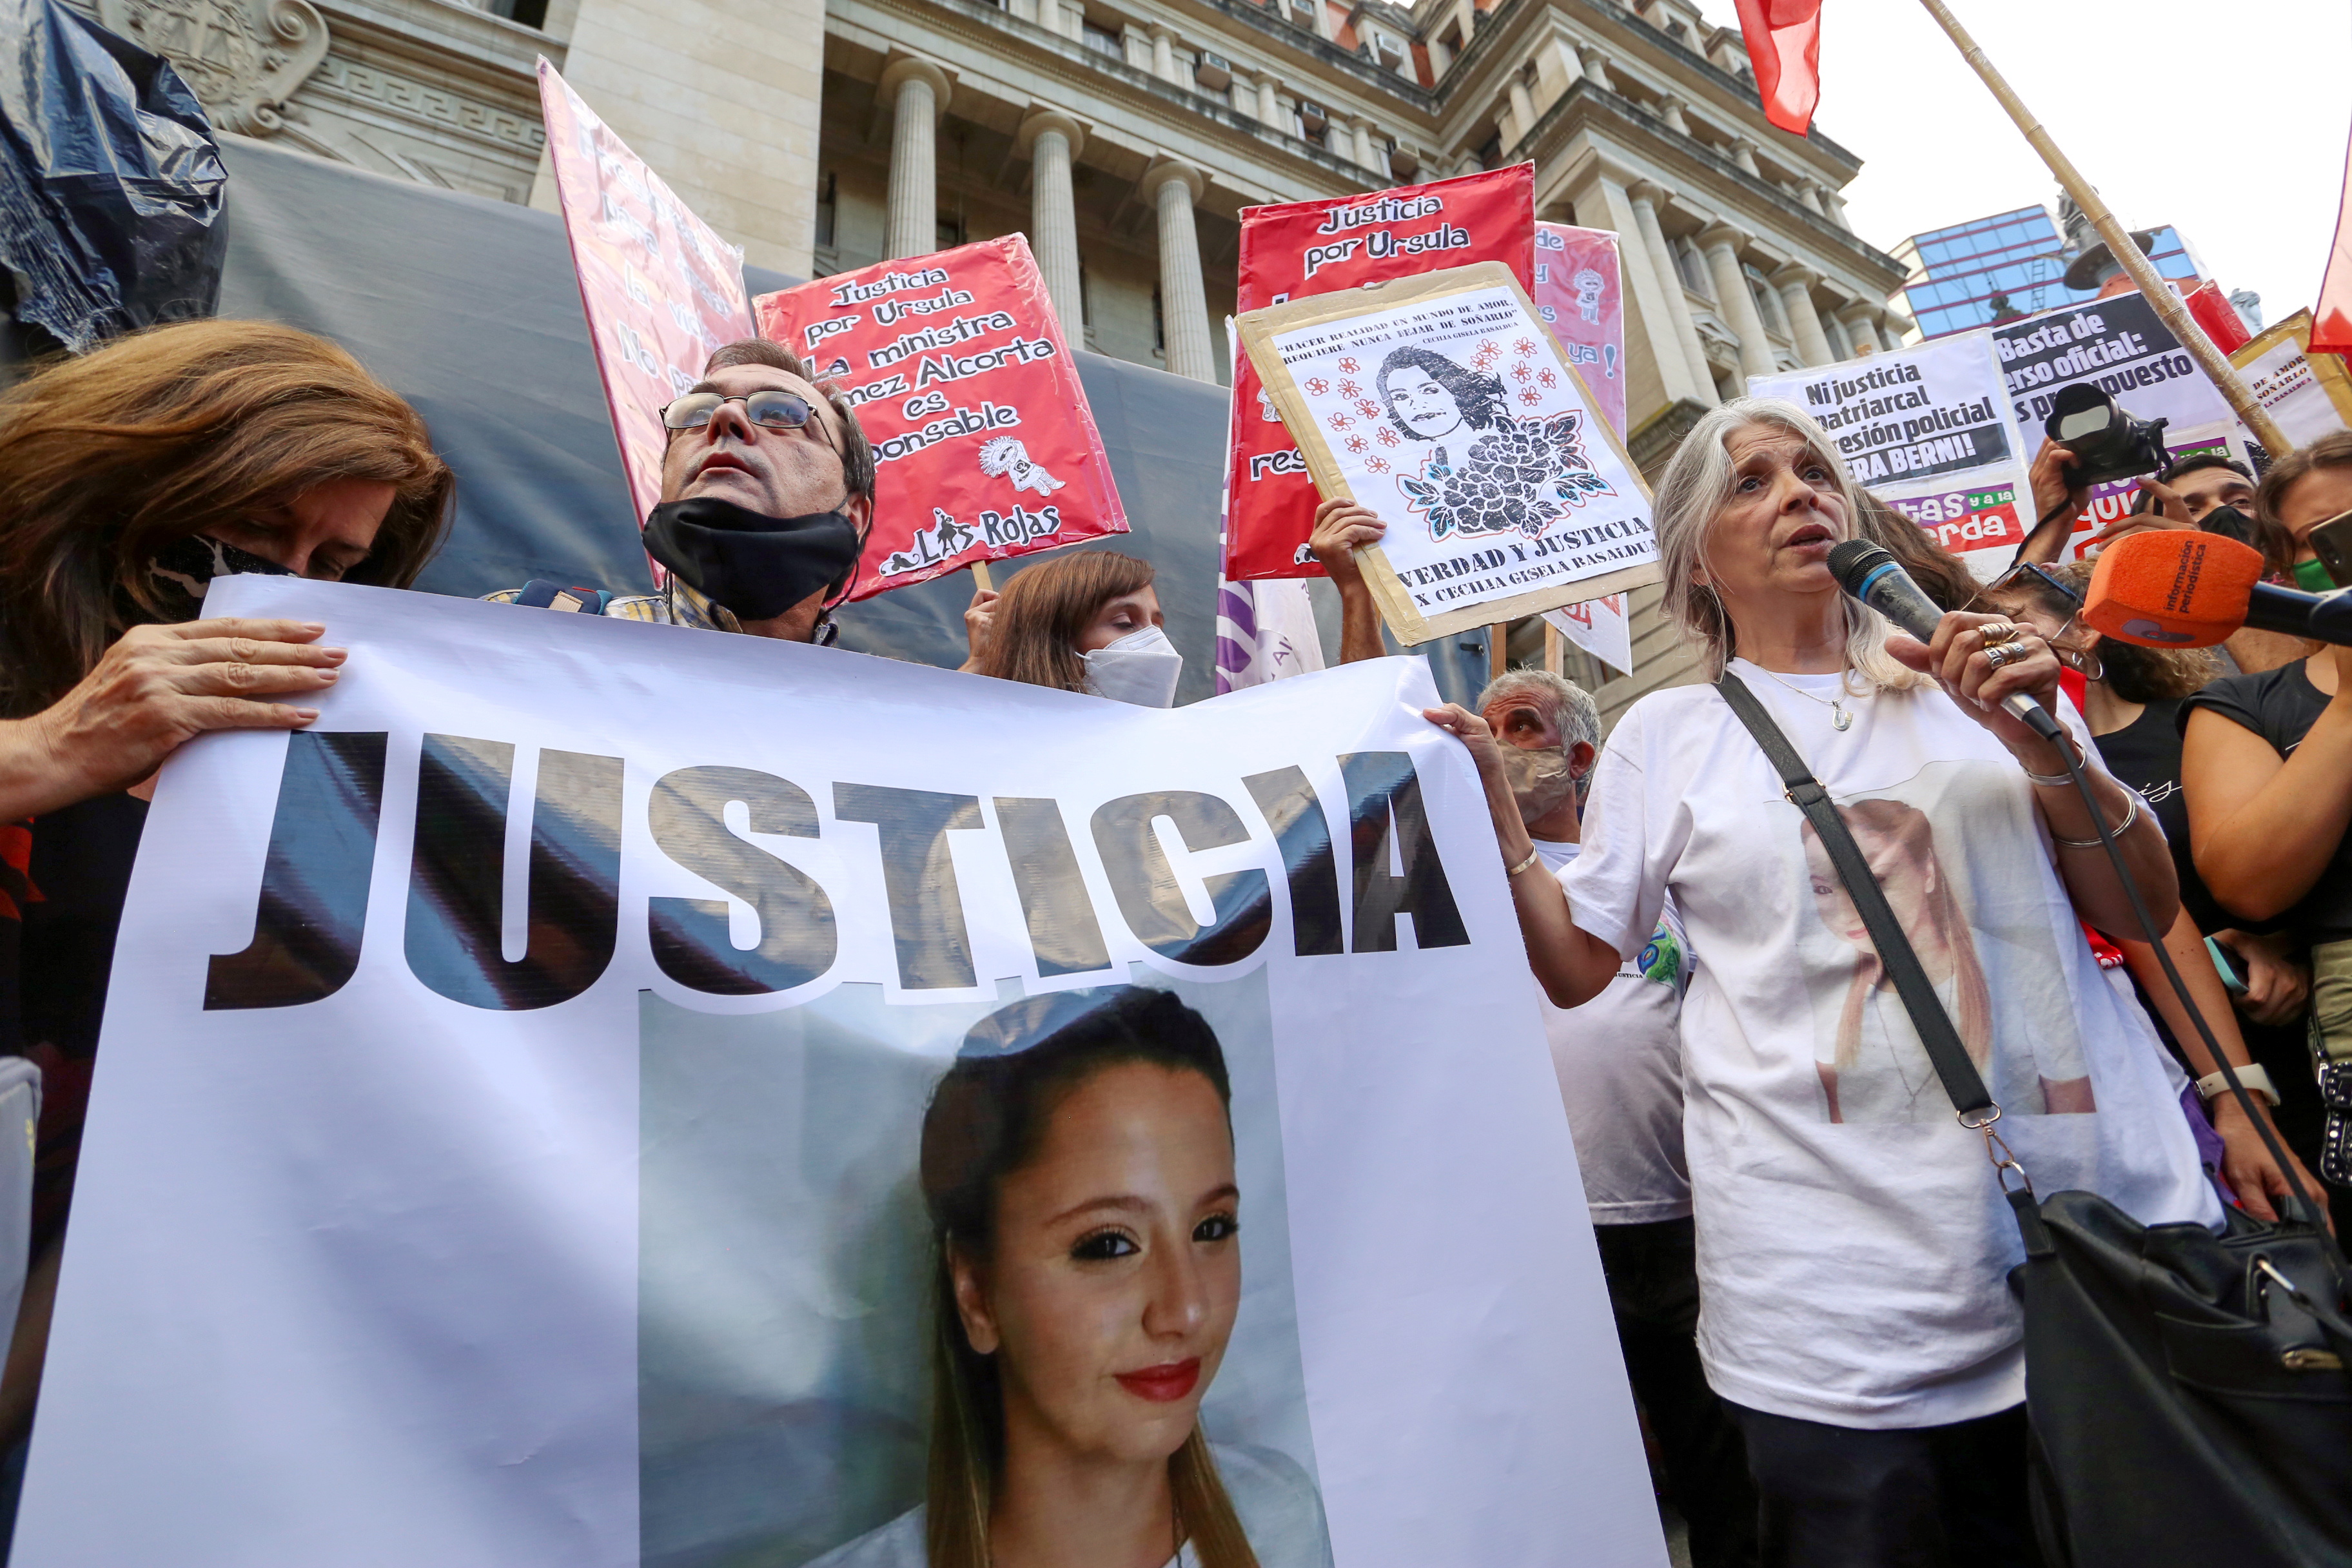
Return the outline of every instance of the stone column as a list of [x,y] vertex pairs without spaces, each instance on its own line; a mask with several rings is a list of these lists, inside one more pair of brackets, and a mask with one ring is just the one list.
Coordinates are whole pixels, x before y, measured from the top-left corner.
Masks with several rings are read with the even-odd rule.
[[1559,70],[1559,91],[1566,92],[1584,73],[1582,58],[1575,45],[1569,39],[1555,36],[1550,46],[1554,61]]
[[1842,197],[1835,190],[1825,185],[1818,187],[1819,196],[1828,216],[1839,226],[1851,232],[1851,224],[1847,217],[1845,205]]
[[1706,363],[1706,346],[1698,339],[1698,323],[1691,319],[1690,301],[1683,296],[1683,269],[1675,264],[1674,247],[1666,243],[1666,231],[1658,225],[1658,208],[1665,205],[1668,191],[1642,179],[1626,187],[1625,195],[1633,211],[1633,225],[1643,249],[1650,254],[1650,269],[1657,274],[1666,321],[1673,328],[1675,346],[1681,350],[1685,368],[1688,370],[1699,402],[1716,404],[1715,369]]
[[1536,114],[1531,96],[1525,83],[1515,75],[1508,84],[1507,98],[1514,128],[1503,149],[1507,153],[1525,138],[1535,123]]
[[886,259],[929,254],[937,249],[936,126],[948,100],[950,84],[944,71],[929,62],[908,57],[892,61],[881,77],[881,95],[893,103],[895,121],[887,193]]
[[1882,336],[1890,350],[1904,347],[1904,336],[1916,325],[1916,321],[1889,310],[1881,319]]
[[1793,187],[1796,196],[1802,205],[1814,213],[1827,216],[1827,210],[1821,198],[1821,186],[1812,183],[1800,180]]
[[1381,166],[1376,149],[1376,139],[1370,122],[1361,119],[1357,119],[1351,121],[1353,155],[1355,163],[1368,169],[1379,170]]
[[1737,165],[1745,173],[1761,179],[1761,173],[1756,158],[1757,145],[1753,141],[1744,136],[1733,136],[1729,144],[1730,155]]
[[1181,163],[1162,161],[1147,169],[1141,186],[1157,211],[1162,321],[1166,367],[1171,374],[1212,384],[1219,381],[1192,208],[1205,185],[1201,173]]
[[1822,281],[1821,275],[1801,264],[1792,261],[1771,273],[1769,280],[1779,294],[1804,363],[1810,366],[1832,363],[1836,360],[1811,298],[1811,289]]
[[1610,56],[1597,48],[1589,47],[1584,51],[1583,65],[1587,79],[1597,88],[1604,91],[1613,91],[1613,87],[1608,73]]
[[1698,244],[1707,260],[1716,284],[1718,306],[1740,338],[1739,352],[1743,372],[1749,376],[1778,374],[1765,326],[1738,256],[1752,237],[1719,221],[1698,235]]
[[1256,85],[1258,112],[1257,117],[1262,123],[1287,132],[1288,122],[1282,111],[1278,79],[1271,75],[1261,75]]
[[1084,324],[1073,184],[1073,162],[1084,143],[1085,132],[1073,119],[1056,110],[1033,109],[1018,126],[1017,145],[1032,161],[1033,212],[1030,239],[1047,291],[1067,340],[1082,342]]
[[1690,135],[1690,125],[1685,116],[1686,101],[1675,95],[1667,94],[1663,97],[1658,105],[1660,114],[1669,129],[1686,136]]
[[1161,79],[1176,85],[1190,86],[1179,79],[1173,50],[1172,35],[1164,27],[1154,25],[1151,28],[1153,72]]
[[1878,349],[1879,343],[1873,319],[1876,312],[1867,301],[1856,300],[1838,309],[1836,314],[1858,356]]

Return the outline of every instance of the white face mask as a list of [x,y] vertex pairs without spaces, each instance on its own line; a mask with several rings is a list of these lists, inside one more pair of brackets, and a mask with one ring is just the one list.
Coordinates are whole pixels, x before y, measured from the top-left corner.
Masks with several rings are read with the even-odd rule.
[[1085,688],[1093,694],[1141,706],[1164,709],[1172,706],[1183,660],[1160,627],[1149,626],[1081,657],[1086,668]]

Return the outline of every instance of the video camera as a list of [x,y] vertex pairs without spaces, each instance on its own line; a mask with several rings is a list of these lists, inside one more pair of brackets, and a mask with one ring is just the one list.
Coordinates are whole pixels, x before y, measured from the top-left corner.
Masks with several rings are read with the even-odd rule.
[[2168,420],[2141,421],[2127,413],[2106,393],[2093,384],[2079,383],[2062,388],[2053,395],[2044,431],[2052,440],[2070,449],[2076,460],[2066,473],[2069,484],[2082,486],[2158,472],[2169,461],[2162,438]]

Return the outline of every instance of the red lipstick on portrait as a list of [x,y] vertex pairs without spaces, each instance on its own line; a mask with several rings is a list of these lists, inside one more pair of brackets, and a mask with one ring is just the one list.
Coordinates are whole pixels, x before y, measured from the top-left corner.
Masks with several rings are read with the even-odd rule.
[[1198,1383],[1201,1367],[1200,1359],[1196,1357],[1116,1375],[1118,1380],[1130,1394],[1157,1404],[1180,1400],[1191,1393]]

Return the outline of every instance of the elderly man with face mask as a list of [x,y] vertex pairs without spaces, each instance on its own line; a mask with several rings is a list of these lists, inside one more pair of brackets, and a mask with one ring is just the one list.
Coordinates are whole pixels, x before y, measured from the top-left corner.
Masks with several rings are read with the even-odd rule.
[[[1647,946],[1587,1004],[1566,1011],[1539,997],[1629,1376],[1662,1453],[1669,1497],[1687,1521],[1694,1568],[1727,1568],[1757,1563],[1757,1505],[1739,1435],[1706,1381],[1694,1341],[1699,1306],[1690,1191],[1684,1152],[1679,1010],[1691,963],[1678,914],[1669,899]],[[1546,671],[1517,668],[1495,679],[1475,704],[1498,740],[1522,819],[1538,855],[1556,876],[1580,853],[1582,800],[1598,752],[1601,731],[1594,700],[1573,683]]]
[[803,363],[780,344],[755,339],[724,345],[709,358],[702,380],[664,409],[669,441],[664,461],[662,498],[645,522],[644,547],[668,573],[659,593],[626,597],[541,581],[489,596],[494,601],[823,644],[834,640],[830,610],[851,585],[872,516],[875,464],[872,451],[845,394],[820,388]]

